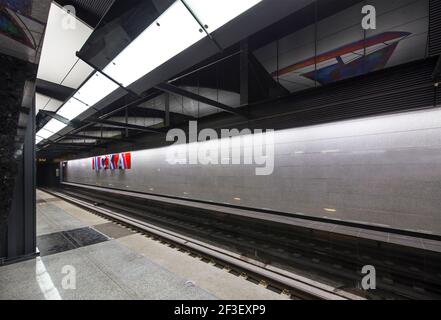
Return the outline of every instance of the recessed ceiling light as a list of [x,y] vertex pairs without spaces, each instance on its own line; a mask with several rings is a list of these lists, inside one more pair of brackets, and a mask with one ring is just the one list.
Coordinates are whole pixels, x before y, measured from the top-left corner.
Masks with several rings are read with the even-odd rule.
[[[51,119],[37,134],[38,138],[48,139],[52,136],[67,126],[63,123],[55,119]],[[41,141],[42,140],[38,141],[41,142]]]
[[103,71],[112,78],[126,87],[158,67],[178,54],[194,44],[206,36],[205,34],[199,31],[200,27],[198,23],[181,1],[176,1],[153,23],[148,27],[113,60]]
[[[202,39],[206,36],[193,14],[202,22],[207,31],[211,33],[259,3],[262,0],[185,0],[185,6],[182,0],[175,2],[153,23],[148,27],[113,60],[102,72],[125,87],[130,85]],[[72,98],[67,101],[57,113],[68,120],[72,120],[116,90],[119,86],[101,73],[97,71],[80,87]],[[67,125],[58,125],[58,131],[56,125],[52,125],[53,134],[57,132]],[[49,132],[42,132],[41,138],[48,138]]]
[[74,98],[71,98],[65,103],[57,113],[59,115],[69,120],[73,120],[74,119],[81,114],[86,111],[89,107],[83,103],[79,101]]
[[100,72],[95,72],[77,92],[73,97],[87,105],[90,107],[94,105],[116,90],[119,86],[114,82],[109,79]]
[[50,137],[54,135],[54,133],[47,130],[43,128],[39,131],[38,131],[37,135],[45,139],[49,139]]

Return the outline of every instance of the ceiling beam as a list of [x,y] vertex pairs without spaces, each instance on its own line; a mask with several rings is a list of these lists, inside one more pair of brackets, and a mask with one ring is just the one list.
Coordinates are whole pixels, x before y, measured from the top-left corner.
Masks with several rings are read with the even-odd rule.
[[95,144],[88,143],[84,144],[78,143],[79,144],[60,143],[54,143],[49,146],[49,148],[45,148],[45,150],[68,150],[72,149],[76,150],[87,149],[93,148],[98,146]]
[[123,123],[114,121],[98,119],[88,119],[87,122],[97,124],[101,124],[113,126],[121,128],[129,129],[139,131],[148,132],[159,133],[163,133],[164,131],[163,130],[147,127],[130,124]]
[[69,120],[65,118],[54,112],[45,110],[40,110],[40,112],[41,114],[57,120],[67,125],[74,125]]
[[[167,116],[167,112],[164,110],[154,109],[137,106],[138,107],[134,107],[130,108],[129,113],[129,117],[145,117],[160,118],[165,120]],[[173,123],[179,123],[181,122],[186,121],[197,120],[194,117],[180,113],[173,112],[169,112],[170,122]]]
[[225,111],[242,117],[247,118],[247,116],[245,112],[210,99],[191,92],[185,90],[175,86],[168,83],[163,83],[156,86],[156,88],[165,92],[185,97],[193,100],[198,101],[203,103]]
[[84,139],[88,139],[92,140],[92,139],[105,141],[124,142],[133,142],[133,140],[128,139],[124,138],[114,137],[107,137],[95,136],[76,134],[68,134],[63,136],[66,139],[80,139],[78,140]]
[[75,90],[69,87],[68,87],[55,83],[40,79],[37,79],[36,84],[36,92],[38,93],[49,97],[60,101],[64,101],[72,95]]

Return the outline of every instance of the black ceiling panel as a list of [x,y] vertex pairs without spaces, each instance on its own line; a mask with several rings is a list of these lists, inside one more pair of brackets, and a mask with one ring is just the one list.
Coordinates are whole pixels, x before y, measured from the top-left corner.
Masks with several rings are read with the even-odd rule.
[[60,101],[64,101],[68,99],[74,92],[74,89],[58,84],[44,80],[40,79],[37,79],[36,84],[36,92],[49,97]]

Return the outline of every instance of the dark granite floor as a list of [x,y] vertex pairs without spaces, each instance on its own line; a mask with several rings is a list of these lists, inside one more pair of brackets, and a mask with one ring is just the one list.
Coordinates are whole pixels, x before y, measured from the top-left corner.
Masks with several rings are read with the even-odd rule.
[[37,238],[37,245],[40,251],[41,256],[45,256],[58,253],[67,251],[82,247],[100,243],[110,240],[110,238],[94,229],[94,228],[89,227],[79,229],[64,231],[52,234],[42,235]]

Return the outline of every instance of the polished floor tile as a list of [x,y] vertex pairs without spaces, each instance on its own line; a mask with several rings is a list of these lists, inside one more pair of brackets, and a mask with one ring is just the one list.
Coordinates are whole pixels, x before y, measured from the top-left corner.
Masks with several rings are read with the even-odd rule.
[[66,211],[59,208],[55,202],[50,203],[43,203],[37,205],[37,235],[49,234],[58,232],[86,227],[87,225],[75,218]]
[[[122,238],[116,241],[132,250],[146,257],[151,261],[161,266],[176,276],[186,279],[185,286],[195,286],[205,290],[220,299],[235,300],[284,300],[290,298],[285,295],[281,295],[266,289],[265,287],[256,285],[244,279],[206,263],[187,254],[171,248],[151,239],[139,234],[134,235]],[[158,293],[158,295],[167,294],[168,297],[176,297],[180,298],[178,290],[174,293],[169,291]]]
[[117,239],[131,235],[135,234],[135,232],[127,228],[125,228],[119,225],[112,222],[103,224],[97,225],[95,225],[94,228],[95,229],[111,238],[116,239]]
[[[0,268],[0,282],[2,283],[0,293],[0,300],[83,300],[87,299],[94,300],[111,300],[116,299],[121,300],[134,298],[130,291],[123,288],[104,272],[102,271],[102,267],[94,262],[92,257],[79,253],[77,249],[70,251],[39,258],[16,265]],[[66,276],[65,269],[67,267],[75,269],[75,288],[68,288],[62,283]]]
[[[111,299],[181,299],[185,300],[196,299],[215,299],[215,296],[195,285],[189,286],[186,279],[167,270],[143,256],[134,252],[116,241],[114,240],[43,257],[21,263],[0,268],[0,299],[49,300],[66,300],[90,299],[94,300]],[[74,270],[75,288],[65,288],[64,281],[67,274],[65,270]]]
[[[107,221],[99,220],[96,216],[62,201],[43,203],[37,207],[39,228],[44,231],[59,230],[38,236],[38,243],[41,253],[39,258],[12,265],[0,267],[0,299],[20,299],[73,300],[90,299],[94,300],[111,299],[177,299],[181,300],[234,299],[279,299],[284,297],[270,291],[169,247]],[[64,287],[66,276],[71,275],[74,270],[75,289]],[[51,197],[39,191],[39,199],[47,199]]]
[[155,300],[162,299],[181,299],[185,300],[216,299],[214,295],[209,293],[197,286],[188,286],[187,279],[167,270],[162,265],[157,264],[147,257],[133,251],[120,243],[116,240],[114,240],[82,248],[75,251],[91,258],[94,263],[124,290],[131,293],[136,299],[151,299]]
[[[74,205],[67,202],[58,202],[57,204],[56,202],[56,207],[67,213],[73,218],[80,222],[86,226],[91,226],[108,223],[109,221],[103,218],[93,214],[85,210],[75,206]],[[73,229],[75,228],[71,228],[69,229]]]

